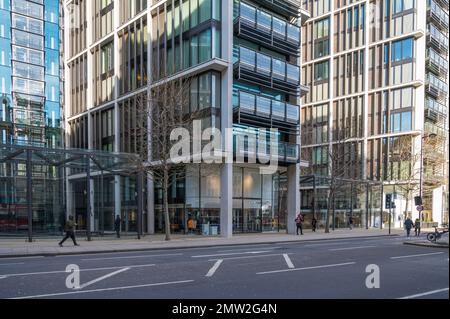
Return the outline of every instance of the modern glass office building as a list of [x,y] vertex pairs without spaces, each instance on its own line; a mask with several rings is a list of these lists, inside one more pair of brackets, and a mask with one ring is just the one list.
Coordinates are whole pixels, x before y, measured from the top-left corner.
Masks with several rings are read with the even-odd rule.
[[[302,205],[305,210],[324,212],[327,208],[329,180],[322,178],[335,174],[343,180],[334,200],[335,209],[333,222],[337,227],[346,225],[346,216],[353,213],[356,220],[362,220],[364,201],[382,201],[383,212],[379,210],[369,212],[368,225],[378,227],[389,224],[389,210],[385,203],[385,194],[392,194],[396,205],[391,210],[391,224],[401,228],[406,216],[419,217],[414,197],[422,194],[424,209],[422,221],[440,223],[448,221],[448,54],[449,1],[445,0],[372,0],[362,1],[340,0],[303,0],[301,5],[311,13],[311,18],[303,28],[302,45],[302,83],[311,89],[302,101],[302,158],[312,163],[310,168],[302,171]],[[366,195],[367,187],[360,187],[361,182],[368,182],[375,191]],[[317,181],[316,188],[311,181]],[[381,188],[375,183],[383,183]]]
[[[59,1],[49,0],[2,0],[0,5],[0,141],[2,152],[6,149],[2,146],[16,145],[38,147],[51,149],[62,146],[61,115],[61,49],[60,6]],[[25,163],[11,162],[8,156],[2,157],[0,164],[0,232],[26,229],[27,225],[25,208],[26,194]],[[62,194],[56,191],[51,194],[47,193],[49,189],[53,189],[61,177],[57,173],[36,165],[33,169],[34,175],[33,195],[36,199],[33,208],[33,219],[39,229],[43,231],[54,228],[58,221],[60,212],[47,208]]]
[[[259,162],[253,163],[210,165],[186,165],[183,179],[174,175],[169,194],[169,209],[172,232],[186,233],[188,219],[194,219],[197,234],[230,236],[234,233],[293,230],[294,216],[300,207],[299,179],[300,175],[300,98],[304,91],[300,83],[300,54],[301,24],[309,17],[300,7],[300,1],[170,0],[166,1],[122,0],[97,1],[75,0],[66,2],[65,35],[65,77],[66,81],[65,110],[66,143],[69,147],[132,153],[145,155],[152,138],[150,130],[139,123],[145,123],[145,115],[140,111],[142,103],[147,103],[149,88],[156,89],[162,80],[178,80],[189,78],[189,101],[186,112],[202,122],[202,128],[232,129],[236,144],[239,137],[246,141],[249,135],[257,134],[261,129],[278,129],[270,136],[277,142],[279,167],[274,175],[261,175]],[[104,204],[100,214],[94,213],[90,225],[94,231],[99,219],[108,221],[105,227],[112,229],[113,215],[121,215],[129,230],[136,226],[135,180],[122,176],[105,173],[103,182],[93,182],[93,189],[102,189],[111,200]],[[143,227],[146,233],[164,232],[164,220],[162,212],[162,189],[158,180],[147,179]],[[86,219],[84,204],[69,194],[83,194],[84,184],[68,178],[68,211],[77,211],[81,221]],[[244,142],[243,156],[247,157],[253,148],[248,142]],[[234,152],[233,144],[223,151]]]

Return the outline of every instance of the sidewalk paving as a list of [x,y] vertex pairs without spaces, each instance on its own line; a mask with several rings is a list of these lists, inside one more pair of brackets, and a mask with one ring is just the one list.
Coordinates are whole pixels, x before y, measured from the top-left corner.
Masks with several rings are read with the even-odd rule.
[[[202,247],[225,246],[257,244],[267,244],[293,242],[354,238],[367,238],[374,237],[389,236],[388,230],[361,230],[355,229],[353,230],[339,230],[326,234],[322,230],[316,233],[306,232],[304,236],[297,236],[285,234],[273,233],[254,234],[236,235],[230,239],[218,237],[207,237],[192,235],[172,235],[172,241],[165,241],[165,235],[149,235],[144,237],[140,240],[128,238],[129,239],[101,239],[95,238],[90,243],[81,237],[77,239],[81,246],[74,247],[70,239],[65,244],[62,248],[57,245],[60,238],[48,239],[38,239],[34,242],[30,243],[23,238],[0,238],[0,258],[43,256],[68,255],[101,253],[120,252],[143,251]],[[392,230],[392,236],[397,236],[403,233],[401,230]]]

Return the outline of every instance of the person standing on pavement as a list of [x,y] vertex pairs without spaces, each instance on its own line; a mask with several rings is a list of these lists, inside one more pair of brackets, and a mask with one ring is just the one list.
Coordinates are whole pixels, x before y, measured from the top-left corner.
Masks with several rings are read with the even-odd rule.
[[414,224],[411,219],[412,218],[408,217],[404,224],[405,229],[406,229],[407,236],[408,240],[410,238],[410,234],[412,227],[413,229]]
[[315,216],[313,216],[312,223],[312,231],[315,232],[316,232],[317,226],[317,218],[316,220]]
[[415,221],[414,227],[415,229],[415,235],[416,237],[420,237],[421,229],[421,223],[419,218],[418,217]]
[[353,226],[354,220],[353,222],[353,218],[350,214],[348,221],[348,225],[350,230],[354,229],[353,228]]
[[303,235],[303,227],[302,227],[304,219],[303,215],[300,213],[299,213],[296,218],[295,220],[297,228],[297,232],[296,230],[297,235],[299,235],[299,231],[300,229],[300,234]]
[[117,238],[120,238],[121,224],[121,219],[119,215],[117,215],[114,223],[114,227],[116,232]]
[[66,234],[64,238],[59,244],[60,247],[63,247],[63,243],[69,238],[71,238],[75,246],[79,246],[79,244],[77,244],[75,236],[75,228],[77,225],[74,221],[74,220],[73,216],[69,216],[69,218],[66,222],[64,229],[65,229]]

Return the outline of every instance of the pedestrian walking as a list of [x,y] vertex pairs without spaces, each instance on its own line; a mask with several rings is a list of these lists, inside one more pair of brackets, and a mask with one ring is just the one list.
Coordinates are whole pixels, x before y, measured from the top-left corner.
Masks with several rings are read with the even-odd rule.
[[407,236],[408,240],[410,238],[410,234],[412,227],[413,229],[414,224],[411,219],[412,218],[408,217],[404,224],[405,229],[406,229]]
[[316,232],[317,226],[317,220],[313,215],[312,224],[312,231],[315,232]]
[[120,238],[121,224],[121,219],[119,215],[117,215],[114,223],[114,228],[116,232],[117,238]]
[[414,227],[415,229],[415,235],[416,237],[420,237],[421,231],[421,223],[419,218],[418,217],[415,221]]
[[296,232],[298,236],[300,230],[300,235],[303,235],[303,226],[304,218],[302,214],[300,213],[299,213],[296,218],[295,221],[297,228]]
[[354,221],[352,216],[350,215],[349,219],[348,220],[348,225],[350,230],[354,229],[353,228]]
[[75,236],[75,228],[77,225],[74,221],[74,220],[73,216],[69,216],[69,219],[66,221],[64,229],[65,229],[66,234],[64,238],[59,244],[60,247],[63,247],[63,243],[69,238],[71,238],[75,246],[79,246],[79,244],[77,244]]

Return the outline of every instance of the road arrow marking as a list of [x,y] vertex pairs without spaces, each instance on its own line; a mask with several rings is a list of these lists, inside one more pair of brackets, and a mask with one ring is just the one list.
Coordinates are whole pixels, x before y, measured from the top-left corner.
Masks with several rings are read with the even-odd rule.
[[206,276],[207,277],[212,277],[218,269],[222,263],[223,261],[223,259],[219,260],[215,263],[215,264],[209,271]]
[[290,258],[288,254],[283,254],[283,256],[288,266],[288,268],[292,269],[296,268],[295,267]]
[[120,273],[124,272],[130,269],[130,267],[127,267],[111,273],[104,276],[98,278],[82,285],[78,288],[77,289],[77,290],[81,290],[89,286],[106,279],[116,275]]

